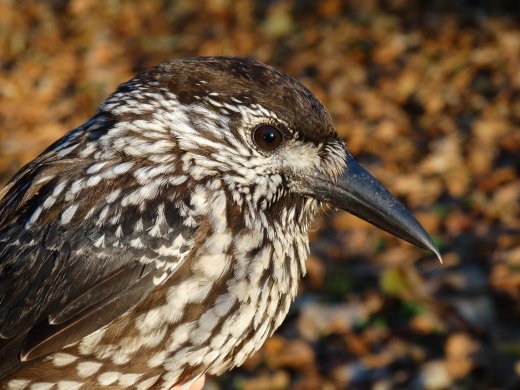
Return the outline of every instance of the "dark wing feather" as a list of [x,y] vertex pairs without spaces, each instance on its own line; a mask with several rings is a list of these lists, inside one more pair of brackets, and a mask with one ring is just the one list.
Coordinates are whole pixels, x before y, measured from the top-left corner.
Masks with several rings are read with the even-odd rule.
[[[139,264],[125,268],[121,268],[91,286],[76,298],[71,300],[57,311],[49,314],[48,319],[49,324],[56,325],[60,325],[71,320],[79,314],[89,309],[92,311],[107,303],[108,297],[117,296],[123,292],[128,293],[129,287],[121,291],[121,286],[128,286],[131,288],[135,285],[137,280],[141,285],[143,280],[148,281],[148,278],[154,273],[150,273],[150,268],[147,269]],[[148,272],[143,275],[147,270]]]
[[[188,245],[179,249],[177,258],[160,253],[159,248],[170,245],[176,240],[188,244],[193,237],[195,229],[184,226],[179,211],[179,194],[186,193],[186,189],[181,190],[165,185],[160,188],[155,197],[137,204],[124,204],[120,202],[123,197],[139,189],[139,183],[130,175],[115,177],[102,181],[95,186],[79,192],[71,199],[66,199],[65,194],[73,183],[87,176],[87,169],[96,162],[82,159],[59,159],[51,148],[36,160],[22,169],[0,193],[0,362],[0,378],[14,366],[5,362],[14,359],[13,352],[19,349],[16,358],[21,354],[23,360],[30,360],[53,352],[81,338],[112,321],[138,303],[154,288],[154,278],[164,274],[164,263],[170,264],[169,275],[186,253]],[[61,214],[72,204],[79,205],[71,221],[65,224],[60,223]],[[64,181],[66,184],[51,206],[42,209],[42,205],[53,195]],[[121,194],[117,199],[107,202],[107,196],[116,190]],[[136,239],[142,240],[142,245],[132,245]],[[155,234],[147,234],[153,227]]]
[[21,361],[28,361],[55,352],[57,348],[68,345],[104,326],[124,313],[143,299],[153,287],[153,273],[149,273],[126,288],[106,296],[101,300],[92,305],[90,302],[86,302],[86,308],[77,310],[77,314],[58,324],[52,324],[48,322],[41,322],[30,330],[26,337],[20,353]]

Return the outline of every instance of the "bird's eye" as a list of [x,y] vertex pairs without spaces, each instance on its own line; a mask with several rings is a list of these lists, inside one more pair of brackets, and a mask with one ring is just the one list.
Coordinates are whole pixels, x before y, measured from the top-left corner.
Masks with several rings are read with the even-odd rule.
[[281,132],[276,128],[270,125],[261,125],[254,130],[253,137],[256,144],[260,149],[267,151],[273,150],[281,144],[283,140],[283,136]]

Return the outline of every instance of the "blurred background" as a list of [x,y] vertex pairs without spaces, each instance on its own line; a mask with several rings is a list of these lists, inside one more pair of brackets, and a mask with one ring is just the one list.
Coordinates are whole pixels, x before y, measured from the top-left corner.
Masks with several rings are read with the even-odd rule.
[[162,61],[197,55],[248,55],[275,66],[306,84],[330,110],[339,132],[357,158],[411,208],[437,242],[445,259],[441,266],[434,257],[392,237],[345,213],[327,213],[312,232],[312,254],[299,296],[280,330],[242,367],[222,377],[209,379],[206,389],[495,389],[520,388],[520,1],[311,0],[122,1],[66,0],[30,1],[0,0],[0,184],[4,184],[16,171],[58,137],[88,120],[100,102],[120,83]]

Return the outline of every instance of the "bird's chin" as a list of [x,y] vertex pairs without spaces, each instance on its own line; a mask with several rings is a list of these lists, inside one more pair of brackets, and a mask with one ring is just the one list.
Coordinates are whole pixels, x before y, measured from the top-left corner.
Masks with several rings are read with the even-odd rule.
[[303,195],[348,212],[386,231],[419,247],[432,251],[440,259],[440,255],[431,238],[421,225],[404,205],[400,202],[369,173],[347,153],[344,172],[335,180],[318,171],[311,175],[301,175],[296,179],[298,192]]

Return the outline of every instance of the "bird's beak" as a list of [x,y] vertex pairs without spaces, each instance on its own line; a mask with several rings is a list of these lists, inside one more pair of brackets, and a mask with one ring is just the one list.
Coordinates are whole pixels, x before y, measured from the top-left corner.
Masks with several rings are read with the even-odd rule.
[[303,180],[304,187],[299,190],[307,195],[353,214],[366,221],[392,234],[417,246],[431,251],[436,254],[440,261],[442,260],[438,250],[429,235],[411,213],[385,188],[370,174],[347,153],[345,161],[345,170],[336,182],[322,173],[317,173],[313,176],[306,176]]

